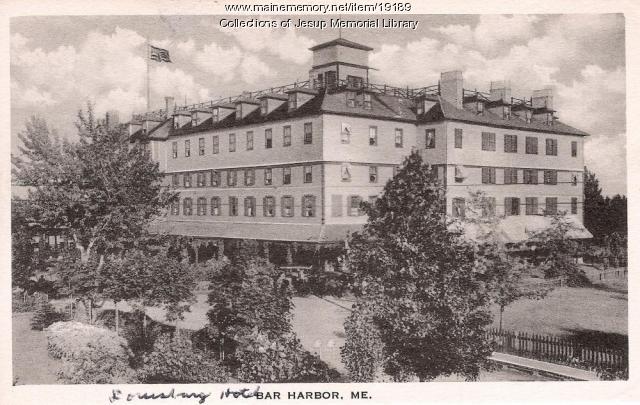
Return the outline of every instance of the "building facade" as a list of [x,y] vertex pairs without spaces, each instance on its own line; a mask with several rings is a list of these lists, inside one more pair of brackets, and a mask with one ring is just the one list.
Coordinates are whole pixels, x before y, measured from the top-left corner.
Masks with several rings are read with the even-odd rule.
[[368,47],[341,38],[312,47],[314,55],[308,81],[250,93],[217,102],[177,107],[169,97],[165,110],[138,115],[129,124],[131,140],[147,142],[152,155],[166,174],[166,185],[180,191],[179,199],[156,225],[159,231],[203,239],[249,239],[320,244],[341,243],[349,233],[359,230],[366,220],[359,203],[375,199],[409,153],[416,150],[436,169],[446,189],[448,215],[464,217],[472,192],[481,191],[487,214],[496,214],[510,229],[511,239],[544,224],[544,215],[564,211],[581,227],[583,208],[582,174],[584,165],[583,142],[587,134],[556,120],[551,91],[537,91],[528,99],[512,98],[508,82],[492,82],[490,92],[465,91],[461,72],[444,72],[438,85],[413,90],[369,83]]

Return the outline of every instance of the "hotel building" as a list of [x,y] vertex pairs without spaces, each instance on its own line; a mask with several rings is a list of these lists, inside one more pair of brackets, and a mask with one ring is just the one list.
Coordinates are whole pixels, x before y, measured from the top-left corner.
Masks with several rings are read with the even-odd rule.
[[582,226],[583,201],[584,133],[556,119],[551,90],[534,91],[530,98],[512,98],[509,82],[492,82],[488,93],[465,90],[461,71],[442,73],[438,85],[420,88],[398,88],[369,82],[368,54],[372,48],[340,38],[314,46],[309,81],[248,93],[220,101],[177,107],[169,96],[164,110],[138,115],[128,124],[132,142],[145,142],[166,177],[166,184],[179,191],[179,200],[156,226],[159,231],[206,241],[249,239],[271,242],[320,245],[341,244],[349,233],[359,230],[366,221],[359,203],[376,198],[407,155],[416,149],[437,171],[446,189],[448,215],[464,217],[472,191],[484,191],[488,209],[501,218],[504,237],[511,242],[526,237],[526,232],[548,224],[548,214],[565,210],[585,236],[589,236]]

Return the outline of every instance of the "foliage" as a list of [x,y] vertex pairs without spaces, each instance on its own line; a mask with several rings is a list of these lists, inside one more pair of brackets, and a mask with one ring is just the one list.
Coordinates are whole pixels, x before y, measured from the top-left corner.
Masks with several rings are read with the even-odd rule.
[[35,309],[31,321],[31,328],[35,330],[42,330],[54,323],[64,320],[65,316],[63,313],[57,312],[53,306],[49,302],[47,298],[42,296],[38,296],[35,301]]
[[78,322],[57,322],[46,329],[46,334],[49,354],[55,358],[63,360],[63,365],[59,376],[68,383],[77,384],[94,384],[127,383],[135,382],[133,371],[129,365],[132,354],[125,339],[106,329],[93,326]]
[[594,173],[585,168],[584,177],[584,220],[585,226],[594,236],[595,242],[602,243],[605,237],[614,233],[622,235],[627,235],[627,200],[626,196],[616,195],[611,198],[602,196],[602,190],[599,185],[599,181]]
[[355,382],[373,382],[379,379],[383,363],[383,343],[381,339],[380,332],[375,325],[371,311],[365,307],[361,306],[349,315],[345,322],[345,333],[346,335],[345,344],[341,349],[341,353],[342,359],[349,373],[350,381]]
[[540,268],[546,278],[566,277],[568,286],[580,286],[589,284],[589,280],[578,265],[576,260],[578,249],[578,243],[574,240],[570,238],[570,232],[574,229],[574,225],[568,221],[565,215],[561,214],[552,217],[552,223],[550,227],[544,229],[531,234],[529,240],[537,245],[537,253],[541,256]]
[[625,381],[629,379],[629,370],[628,365],[626,368],[620,369],[609,368],[605,367],[597,369],[596,371],[600,379],[607,381],[623,380]]
[[264,383],[282,383],[287,382],[291,383],[332,382],[336,377],[336,373],[329,368],[319,357],[311,354],[303,349],[299,341],[293,333],[286,333],[274,339],[270,339],[266,335],[256,334],[251,338],[252,344],[243,348],[238,355],[240,366],[237,372],[238,380],[243,382]]
[[383,348],[383,366],[386,373],[396,380],[406,380],[416,377],[422,381],[433,379],[440,375],[459,374],[474,380],[492,351],[483,329],[491,322],[489,307],[491,297],[488,291],[484,267],[476,265],[474,246],[464,240],[445,215],[444,191],[434,170],[423,162],[418,153],[413,153],[405,162],[401,172],[386,184],[383,195],[372,205],[364,206],[369,219],[362,233],[354,235],[349,244],[348,262],[355,275],[355,284],[361,295],[361,299],[373,313],[373,325],[379,330]]
[[143,356],[143,366],[139,371],[139,379],[145,383],[220,383],[229,381],[228,371],[210,354],[194,348],[188,334],[178,331],[172,336],[168,334],[161,335],[154,343],[152,352]]

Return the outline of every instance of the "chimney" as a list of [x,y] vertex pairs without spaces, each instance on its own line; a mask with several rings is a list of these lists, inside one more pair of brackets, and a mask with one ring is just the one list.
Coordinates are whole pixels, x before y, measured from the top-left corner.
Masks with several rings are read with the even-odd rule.
[[174,97],[169,96],[165,96],[165,106],[166,116],[169,117],[173,114],[176,105]]
[[452,104],[459,109],[463,109],[463,80],[461,71],[441,72],[440,85],[440,96],[446,101]]
[[106,124],[108,129],[114,129],[118,124],[119,126],[119,114],[117,110],[108,110],[106,114]]
[[532,98],[532,104],[533,108],[545,108],[549,110],[553,110],[553,90],[550,88],[545,88],[545,89],[533,91]]
[[511,90],[509,81],[501,80],[503,81],[492,81],[490,84],[490,101],[497,101],[501,100],[503,102],[507,104],[511,104]]

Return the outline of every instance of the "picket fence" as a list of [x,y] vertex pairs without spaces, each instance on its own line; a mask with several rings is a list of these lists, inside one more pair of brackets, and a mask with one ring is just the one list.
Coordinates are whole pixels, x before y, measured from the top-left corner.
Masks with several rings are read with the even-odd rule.
[[532,334],[522,332],[504,331],[493,328],[486,331],[487,335],[494,343],[495,351],[543,361],[568,365],[589,370],[606,369],[617,371],[628,368],[628,356],[626,351],[598,345],[585,345],[572,339],[555,336]]

